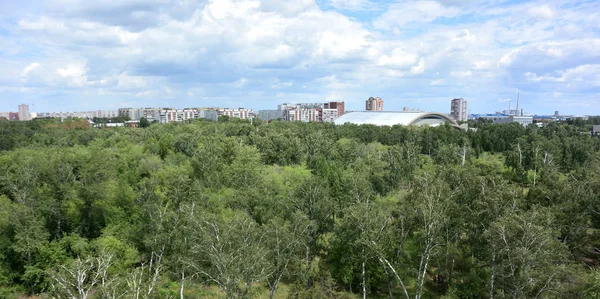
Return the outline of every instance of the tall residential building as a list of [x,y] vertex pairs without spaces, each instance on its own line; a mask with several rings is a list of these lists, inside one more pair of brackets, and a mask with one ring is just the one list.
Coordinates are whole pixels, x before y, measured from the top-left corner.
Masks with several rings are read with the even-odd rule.
[[22,104],[18,106],[19,112],[19,120],[24,121],[31,120],[31,118],[28,105],[26,104]]
[[324,104],[324,109],[337,109],[337,115],[338,117],[341,116],[345,113],[345,103],[343,102],[330,102]]
[[456,98],[451,101],[451,117],[457,121],[467,121],[468,117],[468,105],[467,101],[462,98]]
[[369,111],[383,111],[384,109],[384,102],[381,98],[377,97],[373,98],[374,97],[370,97],[366,102],[366,110]]

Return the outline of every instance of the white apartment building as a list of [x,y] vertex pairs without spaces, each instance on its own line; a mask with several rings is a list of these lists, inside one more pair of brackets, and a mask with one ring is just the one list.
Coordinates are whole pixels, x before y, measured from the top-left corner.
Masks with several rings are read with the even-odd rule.
[[337,109],[322,109],[321,120],[323,122],[332,122],[339,117],[339,110]]
[[254,113],[252,109],[239,108],[235,109],[224,108],[220,108],[216,110],[218,116],[229,116],[230,118],[234,118],[247,119],[254,118]]
[[110,118],[117,117],[119,114],[117,110],[98,110],[94,111],[69,112],[41,112],[37,113],[36,118],[58,118],[62,119],[69,118],[86,118],[90,119],[95,118]]
[[22,105],[18,105],[19,120],[24,121],[26,121],[31,120],[31,116],[30,114],[28,105],[24,104],[20,104]]
[[308,108],[289,108],[284,111],[283,120],[288,121],[314,122],[333,122],[338,116],[338,109]]
[[457,121],[467,121],[468,119],[468,105],[467,101],[462,98],[456,98],[451,101],[451,117]]

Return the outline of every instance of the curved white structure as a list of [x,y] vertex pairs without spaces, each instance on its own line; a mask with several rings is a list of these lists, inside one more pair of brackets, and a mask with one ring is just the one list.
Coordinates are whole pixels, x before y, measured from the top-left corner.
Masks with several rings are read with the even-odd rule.
[[334,123],[338,125],[349,123],[360,125],[363,124],[371,124],[379,126],[384,126],[403,125],[408,126],[412,125],[421,126],[426,124],[430,126],[437,126],[448,121],[454,126],[458,126],[458,124],[451,118],[447,115],[439,113],[421,112],[405,112],[371,111],[366,111],[364,112],[350,112],[343,115],[335,120]]

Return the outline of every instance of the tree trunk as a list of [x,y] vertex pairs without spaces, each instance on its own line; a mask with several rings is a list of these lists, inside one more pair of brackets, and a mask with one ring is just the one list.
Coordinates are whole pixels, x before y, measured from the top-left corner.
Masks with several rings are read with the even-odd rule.
[[392,282],[387,268],[385,264],[383,264],[383,267],[386,275],[387,283],[388,290],[389,296],[390,299],[394,299],[393,294]]
[[493,247],[492,252],[491,274],[490,285],[490,299],[493,299],[494,295],[494,289],[495,271],[495,262],[496,254],[495,247]]
[[363,246],[361,255],[362,263],[362,287],[363,299],[366,299],[366,280],[365,275],[366,277],[365,264],[365,259],[364,246]]
[[180,299],[183,299],[184,298],[183,293],[184,295],[184,285],[185,277],[185,273],[183,270],[181,274],[181,278],[180,295]]
[[392,266],[387,259],[383,258],[379,258],[380,262],[386,264],[394,274],[398,280],[404,292],[407,299],[410,299],[410,297],[406,288],[397,272]]
[[270,282],[269,285],[270,289],[270,293],[269,298],[272,299],[274,298],[274,295],[277,289],[278,285],[279,282],[282,276],[283,272],[282,272],[278,274],[275,280],[272,284]]
[[310,287],[309,273],[311,268],[310,254],[310,250],[309,246],[306,246],[305,263],[306,261],[306,270],[305,279],[306,289],[307,291]]
[[424,263],[423,268],[419,274],[420,277],[418,278],[417,283],[417,287],[416,285],[417,292],[415,296],[416,299],[420,299],[422,294],[423,286],[425,279],[426,274],[429,260],[430,256],[429,249],[427,249],[427,253],[422,256],[422,260],[421,261],[422,263],[424,258]]

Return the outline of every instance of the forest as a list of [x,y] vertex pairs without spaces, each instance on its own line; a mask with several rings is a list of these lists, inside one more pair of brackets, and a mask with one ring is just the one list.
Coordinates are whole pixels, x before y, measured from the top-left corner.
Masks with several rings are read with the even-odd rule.
[[345,124],[269,122],[224,119],[219,122],[197,120],[189,123],[153,124],[146,128],[91,128],[83,120],[37,120],[25,122],[0,121],[0,298],[227,298],[600,298],[600,138],[589,136],[592,122],[550,123],[543,127],[469,122],[473,130],[465,131],[446,125],[435,127],[374,126]]

